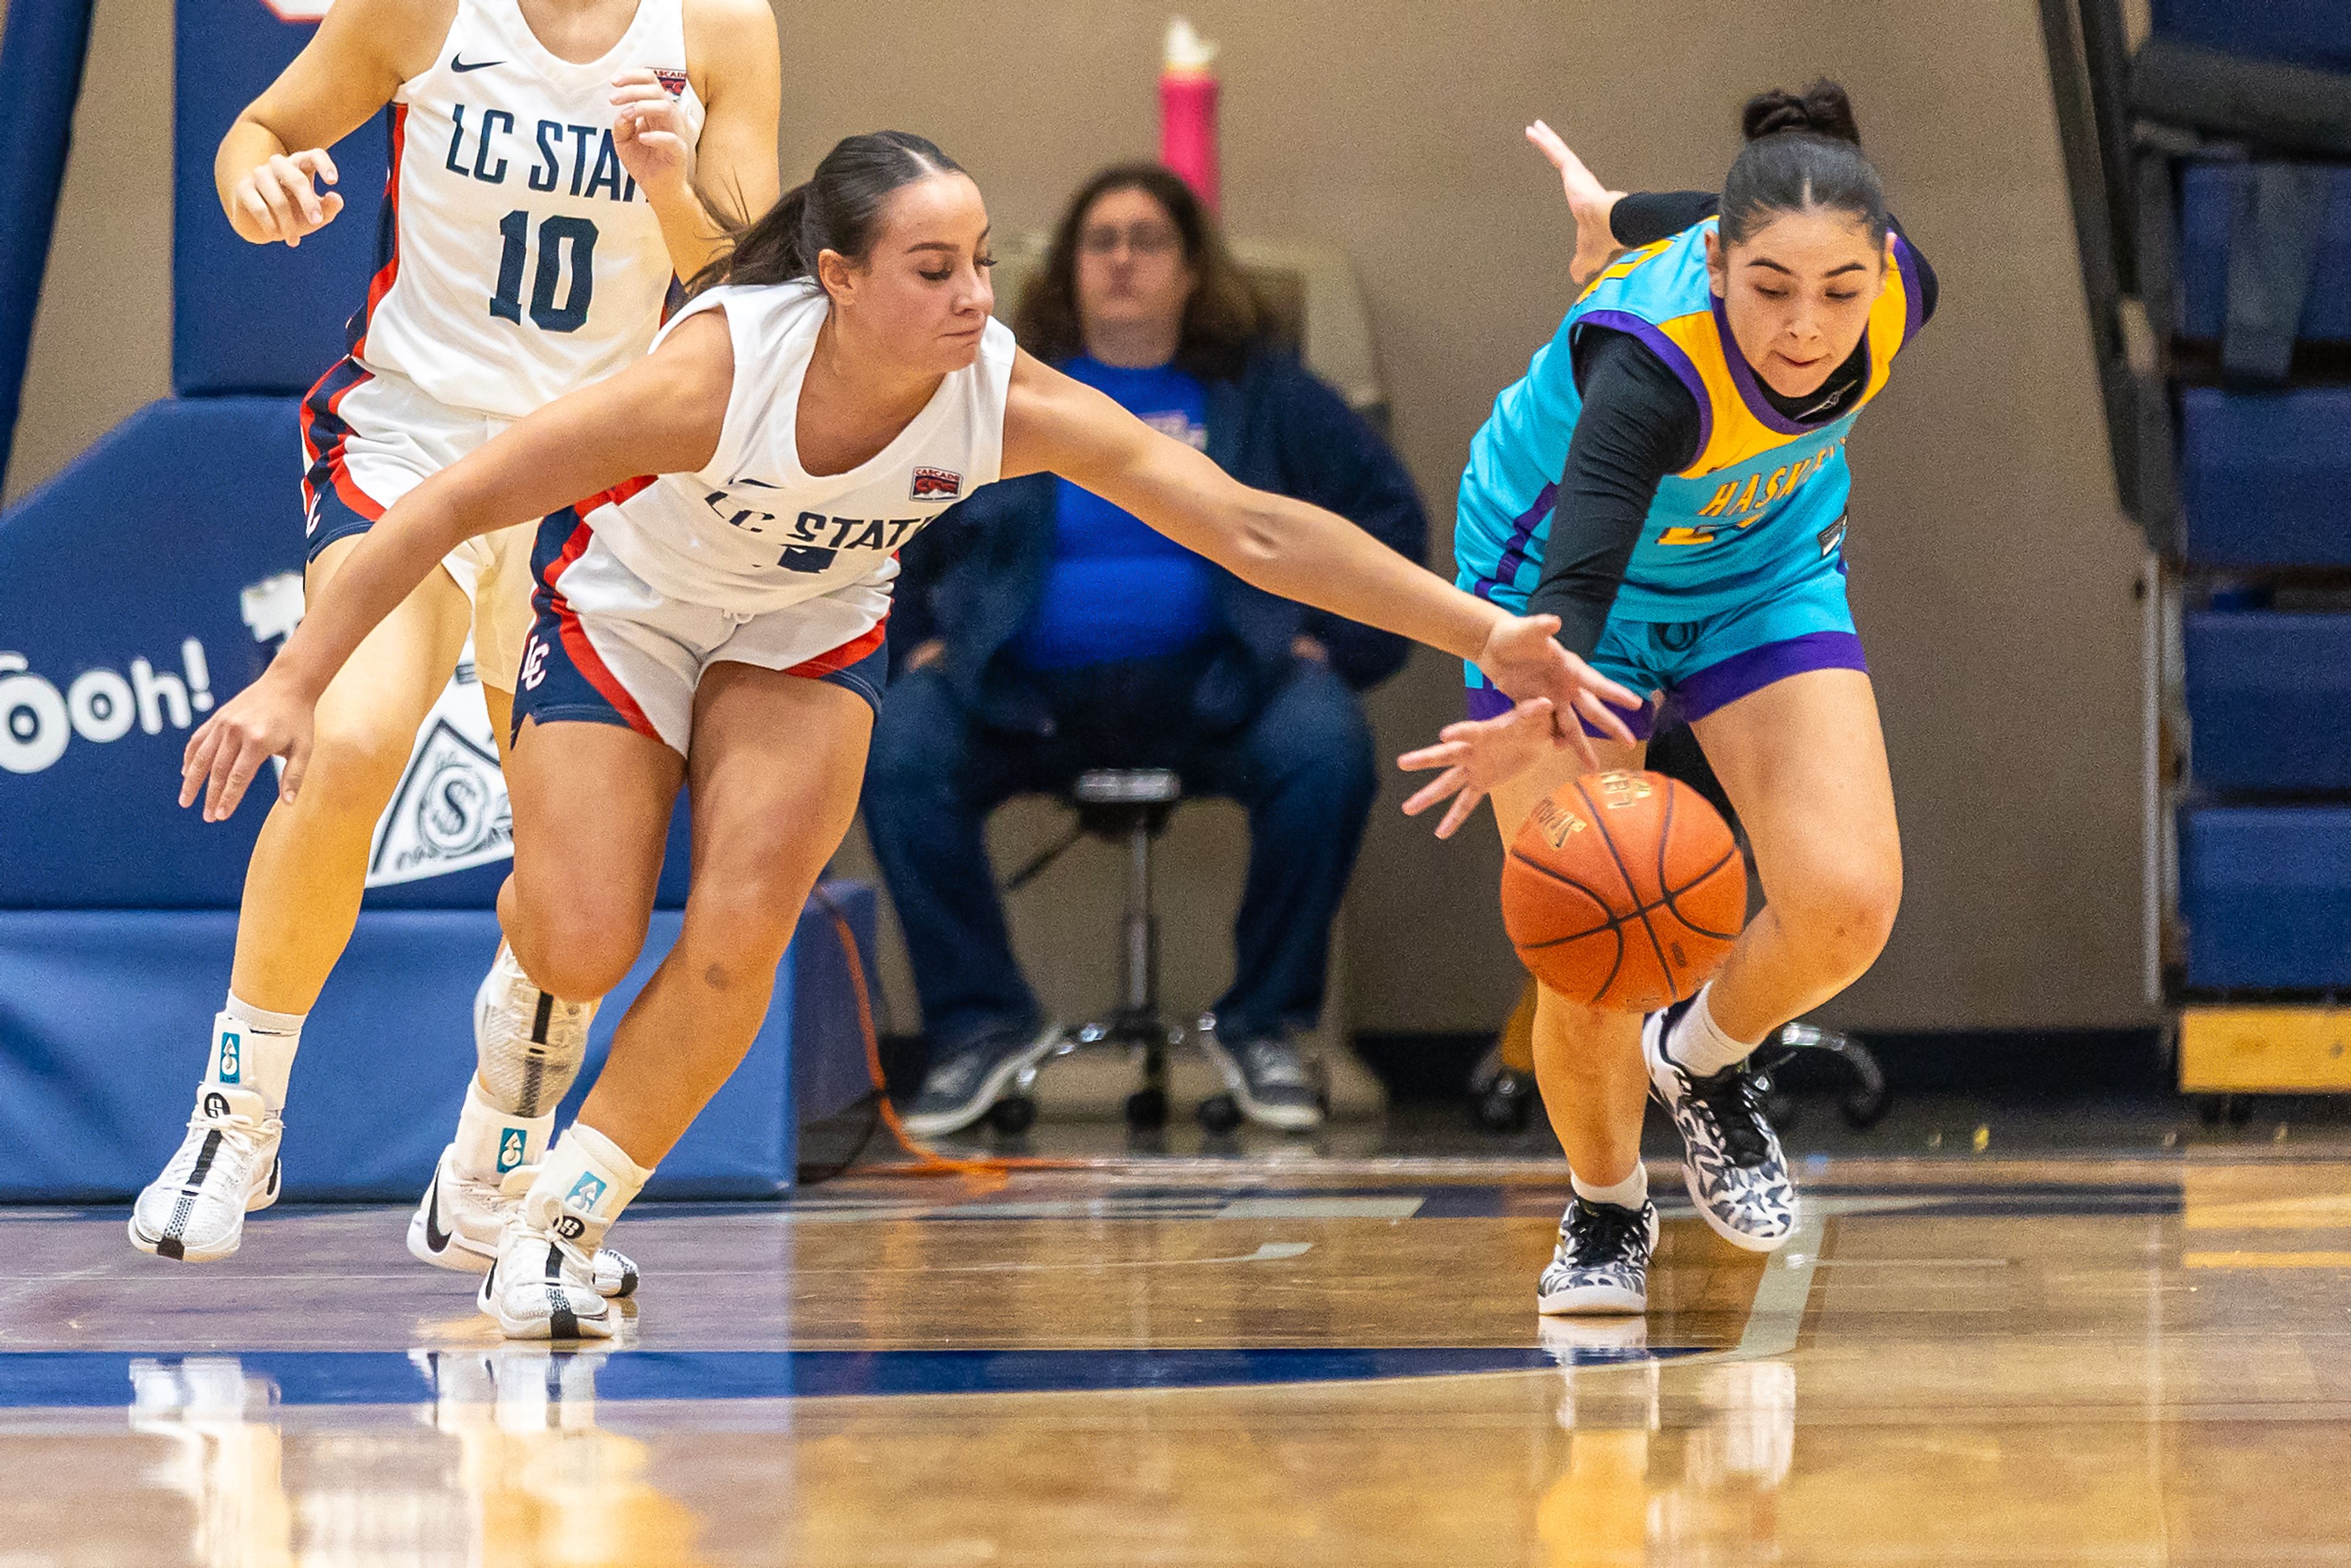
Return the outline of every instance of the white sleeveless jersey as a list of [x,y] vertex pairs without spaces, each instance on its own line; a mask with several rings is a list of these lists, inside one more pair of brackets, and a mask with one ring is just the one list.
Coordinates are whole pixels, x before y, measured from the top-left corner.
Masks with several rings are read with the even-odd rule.
[[805,474],[798,459],[796,428],[800,392],[830,301],[815,284],[803,280],[780,285],[716,287],[691,302],[663,332],[703,311],[724,308],[733,341],[734,378],[719,444],[709,465],[698,473],[637,479],[577,508],[598,539],[646,585],[669,599],[752,616],[860,586],[885,591],[898,574],[896,552],[943,510],[1000,476],[1006,404],[1016,345],[1009,329],[990,318],[974,364],[946,376],[928,404],[880,454],[849,472],[821,477]]
[[402,84],[394,98],[384,222],[390,246],[352,329],[352,356],[371,370],[397,371],[445,405],[515,419],[621,368],[646,351],[674,286],[673,266],[650,202],[621,164],[612,133],[611,78],[627,68],[653,68],[684,106],[691,140],[698,139],[703,107],[687,82],[682,0],[642,0],[627,32],[603,57],[585,65],[559,59],[537,39],[514,0],[463,0],[432,68]]

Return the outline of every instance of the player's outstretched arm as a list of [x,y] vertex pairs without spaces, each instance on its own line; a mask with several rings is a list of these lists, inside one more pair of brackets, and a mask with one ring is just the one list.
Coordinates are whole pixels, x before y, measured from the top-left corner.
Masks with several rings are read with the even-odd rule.
[[427,479],[389,509],[335,572],[283,649],[258,681],[229,700],[192,736],[183,756],[182,807],[204,797],[204,821],[220,821],[232,813],[260,768],[273,756],[288,758],[279,789],[284,799],[294,800],[308,759],[315,703],[360,643],[465,539],[595,497],[634,476],[694,471],[712,461],[719,440],[733,375],[732,344],[722,312],[713,311],[686,321],[646,360],[540,409],[459,462]]
[[[1497,686],[1513,696],[1551,698],[1561,714],[1586,713],[1604,733],[1630,743],[1630,732],[1608,705],[1635,709],[1641,701],[1554,643],[1555,617],[1518,618],[1438,579],[1336,515],[1302,502],[1244,486],[1191,446],[1151,429],[1103,394],[1053,371],[1023,351],[1016,361],[1006,422],[1004,474],[1052,471],[1126,509],[1159,531],[1268,591],[1395,632],[1478,664]],[[1579,727],[1569,727],[1570,743],[1589,749]]]
[[1614,208],[1625,193],[1607,189],[1556,132],[1539,118],[1525,130],[1526,140],[1544,154],[1561,175],[1564,194],[1576,227],[1576,248],[1570,266],[1571,279],[1580,289],[1625,249],[1614,237],[1612,224]]
[[620,159],[653,206],[677,277],[690,280],[726,250],[726,223],[745,224],[768,210],[779,193],[778,142],[781,89],[779,47],[774,13],[764,0],[689,0],[684,17],[692,74],[705,113],[697,137],[693,135],[685,108],[649,68],[625,70],[613,82],[614,134]]
[[215,154],[215,183],[222,206],[235,232],[250,243],[295,245],[337,217],[343,199],[329,188],[338,183],[340,173],[328,150],[387,104],[403,80],[427,64],[448,19],[437,0],[340,0],[327,15],[309,42],[272,84],[237,116]]

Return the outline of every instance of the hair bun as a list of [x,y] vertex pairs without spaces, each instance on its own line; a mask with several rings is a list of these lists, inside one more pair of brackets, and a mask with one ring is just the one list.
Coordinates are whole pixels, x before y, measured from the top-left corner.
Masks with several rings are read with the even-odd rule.
[[1757,95],[1749,100],[1742,110],[1742,128],[1746,141],[1752,141],[1784,131],[1802,131],[1860,145],[1861,139],[1849,97],[1840,84],[1823,79],[1815,82],[1800,94],[1775,89]]

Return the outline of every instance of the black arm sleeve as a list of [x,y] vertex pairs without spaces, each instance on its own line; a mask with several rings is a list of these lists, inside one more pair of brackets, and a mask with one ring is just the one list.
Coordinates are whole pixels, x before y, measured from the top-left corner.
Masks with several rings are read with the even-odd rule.
[[1576,346],[1576,371],[1583,403],[1557,493],[1538,582],[1530,600],[1529,613],[1554,613],[1562,619],[1559,640],[1569,651],[1587,657],[1596,646],[1622,578],[1662,478],[1689,465],[1696,454],[1699,427],[1697,402],[1671,369],[1635,338],[1612,330],[1587,327]]
[[1646,246],[1677,235],[1718,213],[1719,197],[1712,192],[1630,193],[1619,199],[1610,214],[1610,231],[1618,244],[1629,246]]
[[[1718,214],[1719,202],[1718,194],[1707,192],[1629,193],[1616,202],[1610,217],[1611,233],[1618,244],[1636,247],[1673,236],[1705,219]],[[1889,214],[1889,227],[1907,244],[1918,273],[1921,326],[1933,316],[1938,297],[1938,282],[1934,270],[1896,217]]]

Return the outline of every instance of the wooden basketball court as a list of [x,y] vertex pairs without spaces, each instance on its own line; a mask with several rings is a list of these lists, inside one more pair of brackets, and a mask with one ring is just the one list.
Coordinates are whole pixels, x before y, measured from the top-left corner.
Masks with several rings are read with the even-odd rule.
[[124,1246],[119,1212],[14,1211],[0,1220],[0,1459],[10,1477],[0,1564],[601,1563],[2283,1563],[2351,1561],[2351,1511],[2338,1502],[2351,1419],[2351,1163],[2252,1151],[2155,1159],[1813,1161],[1802,1234],[1768,1260],[1720,1245],[1681,1204],[1669,1208],[1646,1320],[1538,1320],[1531,1294],[1564,1196],[1556,1166],[1494,1161],[1357,1161],[1282,1166],[1187,1160],[987,1179],[855,1177],[779,1206],[645,1208],[626,1228],[648,1279],[622,1342],[579,1353],[498,1342],[460,1279],[411,1262],[394,1210],[319,1209],[258,1216],[242,1255],[217,1267],[168,1268]]

